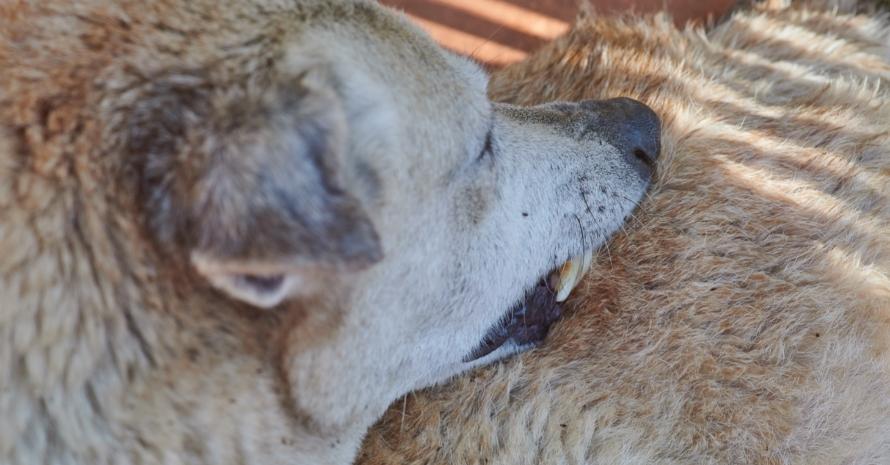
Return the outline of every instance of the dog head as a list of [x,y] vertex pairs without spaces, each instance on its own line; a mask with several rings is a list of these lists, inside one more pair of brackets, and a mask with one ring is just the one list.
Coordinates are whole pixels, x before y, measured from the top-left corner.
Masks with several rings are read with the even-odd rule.
[[[595,250],[619,227],[646,190],[659,148],[659,120],[645,105],[627,99],[548,104],[527,109],[488,101],[485,74],[476,64],[441,49],[405,19],[367,2],[312,2],[286,7],[267,2],[211,14],[213,2],[181,3],[168,15],[204,29],[169,50],[171,26],[141,34],[127,56],[94,73],[106,80],[96,109],[109,137],[99,144],[107,161],[94,160],[97,170],[110,174],[100,192],[121,198],[117,213],[142,231],[113,230],[121,267],[138,261],[147,271],[136,280],[139,295],[126,310],[131,345],[139,347],[146,362],[123,382],[120,403],[100,398],[101,410],[116,412],[107,421],[137,432],[168,423],[170,437],[190,437],[202,447],[156,444],[142,435],[124,438],[115,450],[155,450],[232,458],[235,445],[257,460],[294,457],[307,463],[348,462],[366,429],[396,397],[534,345],[541,340]],[[234,417],[241,427],[225,426]],[[93,377],[110,376],[97,368]]]

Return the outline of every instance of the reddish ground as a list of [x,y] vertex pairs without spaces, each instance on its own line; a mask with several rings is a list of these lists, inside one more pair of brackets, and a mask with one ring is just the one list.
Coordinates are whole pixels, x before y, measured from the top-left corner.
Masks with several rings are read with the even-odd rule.
[[[491,67],[497,67],[523,58],[529,52],[566,31],[578,10],[577,0],[381,0],[381,2],[403,10],[445,46],[460,53],[469,55]],[[680,24],[689,21],[705,21],[709,18],[718,18],[729,10],[736,0],[591,0],[599,12],[612,14],[633,10],[645,12],[666,9]]]

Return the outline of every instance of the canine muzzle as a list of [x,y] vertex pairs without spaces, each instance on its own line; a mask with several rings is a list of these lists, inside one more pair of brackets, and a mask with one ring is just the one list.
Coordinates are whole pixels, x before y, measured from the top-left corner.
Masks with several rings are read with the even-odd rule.
[[[560,318],[562,305],[593,263],[594,251],[588,250],[580,256],[574,257],[541,278],[536,286],[526,291],[524,298],[520,299],[485,336],[478,347],[465,358],[465,362],[473,361],[489,354],[509,342],[518,347],[526,347],[536,344],[545,338],[551,325]],[[660,150],[661,121],[653,110],[641,102],[628,98],[614,98],[607,100],[588,100],[573,104],[559,104],[561,110],[570,112],[573,118],[579,118],[583,123],[579,137],[583,139],[589,133],[595,132],[598,137],[605,137],[610,144],[620,151],[626,162],[647,182],[651,179]]]

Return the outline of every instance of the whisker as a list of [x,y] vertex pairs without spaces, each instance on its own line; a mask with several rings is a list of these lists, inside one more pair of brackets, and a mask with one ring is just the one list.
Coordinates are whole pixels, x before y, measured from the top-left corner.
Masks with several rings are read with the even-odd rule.
[[469,58],[475,59],[475,55],[481,48],[487,44],[492,42],[495,35],[505,27],[501,24],[481,43],[469,54]]
[[609,261],[610,267],[610,269],[614,269],[614,265],[612,259],[612,257],[610,251],[610,244],[608,241],[604,243],[604,248],[606,252]]
[[587,242],[586,239],[586,234],[581,221],[577,214],[573,214],[574,218],[575,218],[578,225],[580,231],[581,237],[582,251]]
[[639,218],[634,212],[630,212],[629,215],[630,219],[635,223],[634,226],[636,227],[640,227],[644,225],[643,221],[639,219]]
[[400,433],[402,433],[404,429],[404,426],[406,414],[407,399],[407,395],[406,394],[403,398],[403,402],[401,414],[400,428],[399,429]]
[[623,223],[620,226],[620,228],[624,234],[625,236],[625,238],[629,239],[630,237],[630,236]]

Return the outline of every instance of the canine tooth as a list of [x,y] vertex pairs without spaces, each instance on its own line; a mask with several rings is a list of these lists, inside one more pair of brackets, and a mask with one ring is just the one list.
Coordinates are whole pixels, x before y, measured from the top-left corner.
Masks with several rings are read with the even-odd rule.
[[559,272],[558,277],[556,301],[561,302],[565,301],[590,268],[593,260],[593,251],[585,251],[582,256],[573,257],[568,261],[564,263]]
[[559,281],[556,291],[557,289],[556,302],[562,302],[566,300],[578,281],[582,265],[583,266],[581,257],[573,257],[563,264],[559,273]]

